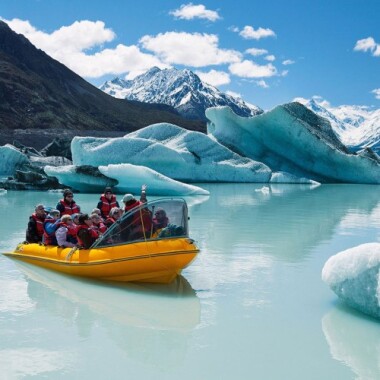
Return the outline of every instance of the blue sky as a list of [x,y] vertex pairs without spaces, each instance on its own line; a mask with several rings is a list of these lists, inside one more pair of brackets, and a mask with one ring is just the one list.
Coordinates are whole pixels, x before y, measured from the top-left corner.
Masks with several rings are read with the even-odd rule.
[[216,86],[222,91],[241,95],[244,100],[266,109],[288,102],[297,97],[310,98],[318,95],[335,106],[344,104],[380,107],[380,0],[288,0],[210,1],[190,2],[169,0],[165,1],[93,0],[0,0],[0,16],[16,31],[25,35],[37,46],[97,86],[116,76],[131,78],[153,66],[165,67],[188,68],[200,75],[202,79]]

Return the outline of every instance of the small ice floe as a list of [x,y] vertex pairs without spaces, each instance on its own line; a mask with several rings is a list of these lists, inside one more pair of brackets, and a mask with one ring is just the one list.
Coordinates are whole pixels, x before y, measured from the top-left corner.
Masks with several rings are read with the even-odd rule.
[[380,279],[379,275],[380,265],[380,243],[367,243],[343,251],[329,258],[325,264],[322,271],[322,278],[338,296],[341,299],[350,306],[360,311],[376,318],[380,319]]
[[63,189],[49,189],[48,192],[51,193],[63,193]]
[[7,190],[3,188],[0,188],[0,195],[4,195],[7,194]]
[[260,192],[264,194],[269,194],[271,191],[269,187],[267,186],[263,186],[263,187],[259,189],[255,189],[256,192]]

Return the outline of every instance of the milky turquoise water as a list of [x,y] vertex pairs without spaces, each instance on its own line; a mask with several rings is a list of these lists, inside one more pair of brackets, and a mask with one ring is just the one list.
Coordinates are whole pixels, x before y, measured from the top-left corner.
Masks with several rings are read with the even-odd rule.
[[[261,185],[201,185],[211,191],[210,197],[188,197],[191,236],[198,242],[201,252],[196,261],[183,272],[183,276],[169,286],[100,283],[68,277],[25,264],[21,266],[4,256],[0,256],[0,379],[271,379],[380,379],[380,323],[344,306],[321,280],[321,270],[328,257],[340,251],[365,242],[380,241],[380,208],[379,187],[366,185],[326,185],[313,189],[303,186],[279,185],[265,188]],[[36,203],[55,205],[60,195],[43,192],[9,192],[0,196],[0,252],[11,250],[23,239],[28,217]],[[75,198],[83,210],[90,211],[97,205],[98,196],[93,194],[76,194]]]

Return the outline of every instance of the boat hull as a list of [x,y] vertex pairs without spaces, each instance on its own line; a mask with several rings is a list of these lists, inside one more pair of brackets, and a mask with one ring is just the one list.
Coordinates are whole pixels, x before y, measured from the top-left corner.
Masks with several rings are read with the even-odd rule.
[[52,270],[71,275],[105,280],[120,281],[170,283],[187,266],[193,261],[199,251],[193,241],[188,238],[169,239],[145,241],[109,247],[91,249],[87,250],[83,249],[62,248],[55,246],[47,246],[35,244],[19,244],[13,252],[4,253],[9,257]]

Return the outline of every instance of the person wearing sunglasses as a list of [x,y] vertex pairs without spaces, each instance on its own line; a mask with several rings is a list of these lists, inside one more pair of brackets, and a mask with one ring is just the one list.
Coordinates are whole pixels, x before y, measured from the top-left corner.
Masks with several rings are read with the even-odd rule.
[[60,211],[61,216],[65,214],[70,215],[78,213],[80,213],[80,206],[76,204],[76,203],[73,198],[73,192],[69,189],[65,189],[63,193],[63,199],[61,199],[58,203],[56,207],[56,209]]

